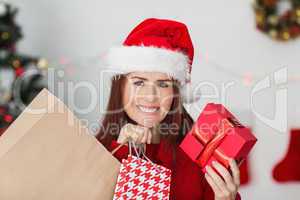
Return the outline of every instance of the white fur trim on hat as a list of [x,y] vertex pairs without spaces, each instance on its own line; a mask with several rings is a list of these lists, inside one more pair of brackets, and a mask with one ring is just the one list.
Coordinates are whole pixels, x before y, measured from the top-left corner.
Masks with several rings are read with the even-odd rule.
[[166,73],[171,76],[179,80],[183,85],[189,78],[189,60],[188,56],[180,52],[158,47],[152,46],[145,46],[123,46],[111,47],[108,51],[104,58],[105,68],[114,71],[118,73],[127,73],[135,71],[161,72]]

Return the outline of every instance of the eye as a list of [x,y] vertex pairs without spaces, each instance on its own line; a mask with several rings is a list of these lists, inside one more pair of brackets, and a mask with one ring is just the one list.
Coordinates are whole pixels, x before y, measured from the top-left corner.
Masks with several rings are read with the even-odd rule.
[[165,88],[169,87],[169,84],[165,82],[159,82],[158,85],[163,88]]
[[144,81],[140,80],[141,81],[136,81],[135,80],[134,85],[139,86],[140,86],[144,85]]

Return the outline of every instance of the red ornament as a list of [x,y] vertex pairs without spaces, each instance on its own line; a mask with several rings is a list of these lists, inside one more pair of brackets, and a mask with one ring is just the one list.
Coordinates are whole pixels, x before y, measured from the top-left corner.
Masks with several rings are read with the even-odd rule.
[[300,34],[300,27],[298,26],[292,26],[289,30],[289,31],[292,36],[296,36]]
[[292,13],[290,10],[286,12],[281,16],[280,15],[280,19],[284,21],[288,21],[289,19],[290,18],[291,18]]
[[18,77],[24,73],[24,68],[23,67],[19,67],[15,69],[15,73],[17,77]]
[[8,114],[4,116],[4,120],[9,123],[12,122],[13,118],[11,115]]

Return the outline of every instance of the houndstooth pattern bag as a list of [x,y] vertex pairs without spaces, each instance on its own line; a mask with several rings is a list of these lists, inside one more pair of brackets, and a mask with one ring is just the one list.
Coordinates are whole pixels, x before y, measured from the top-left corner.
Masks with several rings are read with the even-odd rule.
[[[133,142],[129,142],[129,155],[127,159],[123,159],[118,177],[113,199],[117,200],[142,200],[146,199],[157,200],[168,200],[169,198],[171,178],[171,170],[159,165],[153,163],[150,159],[146,157],[144,148],[139,147],[139,154],[137,148]],[[132,155],[131,151],[132,147],[135,151],[137,156]]]

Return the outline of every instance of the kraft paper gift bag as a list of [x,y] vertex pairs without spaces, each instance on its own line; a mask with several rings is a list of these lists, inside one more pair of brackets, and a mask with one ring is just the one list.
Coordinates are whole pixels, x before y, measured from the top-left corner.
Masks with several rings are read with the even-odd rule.
[[47,90],[43,89],[39,94],[6,131],[0,138],[0,200],[7,200],[94,200],[108,200],[112,199],[120,167],[120,163],[92,135],[88,133],[88,129],[82,124],[64,104]]

